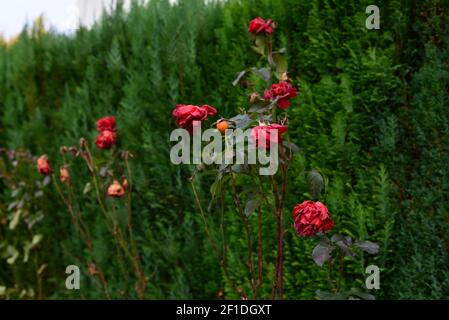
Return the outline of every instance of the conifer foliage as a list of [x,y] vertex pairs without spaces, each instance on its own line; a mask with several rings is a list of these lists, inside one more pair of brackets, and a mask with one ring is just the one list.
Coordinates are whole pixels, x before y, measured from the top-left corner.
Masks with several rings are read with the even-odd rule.
[[[172,117],[173,107],[183,102],[193,106],[215,106],[217,113],[208,117],[227,121],[253,101],[255,111],[260,100],[276,101],[279,92],[284,100],[279,105],[281,111],[288,109],[288,141],[296,143],[298,151],[290,165],[284,198],[283,287],[283,299],[389,298],[396,299],[440,299],[449,297],[448,212],[448,107],[449,9],[444,1],[375,1],[381,12],[380,30],[365,29],[367,1],[308,0],[184,1],[152,0],[143,7],[135,3],[128,13],[119,5],[90,30],[82,28],[70,37],[43,30],[41,22],[24,30],[14,42],[0,41],[0,298],[110,298],[114,299],[139,298],[241,298],[243,293],[253,292],[256,269],[249,273],[246,229],[262,231],[250,238],[256,262],[258,243],[263,247],[263,277],[257,284],[257,298],[270,298],[276,271],[276,237],[272,236],[276,218],[269,209],[270,199],[259,215],[255,190],[249,188],[254,181],[241,175],[234,185],[252,213],[245,225],[235,210],[236,199],[229,193],[221,193],[214,174],[206,170],[189,182],[195,167],[173,165],[170,160],[170,131],[178,126]],[[288,61],[288,77],[296,92],[286,84],[265,88],[266,61],[260,53],[261,43],[254,45],[253,34],[262,32],[273,37],[273,48],[286,48],[277,53]],[[310,233],[300,218],[304,211],[326,213],[322,206],[295,206],[304,200],[321,201],[332,215],[334,237],[313,239],[298,237],[298,233]],[[115,207],[116,219],[126,243],[112,235],[98,201],[98,191],[106,206]],[[81,290],[65,290],[65,271],[68,264],[81,267]],[[366,266],[380,267],[380,290],[366,290]],[[95,187],[91,168],[83,157],[72,156],[87,142],[99,184]],[[211,244],[227,251],[227,270],[218,263]],[[72,188],[77,224],[66,209]],[[231,123],[222,121],[216,124],[219,131],[225,131]],[[126,224],[130,210],[132,217],[132,236]],[[114,116],[114,126],[110,120],[95,122],[106,115]],[[205,216],[199,215],[196,195],[204,209]],[[248,66],[255,66],[250,73],[240,74]],[[266,128],[258,134],[266,138],[270,135]],[[283,70],[283,61],[275,60],[274,64]],[[254,85],[260,97],[250,96]],[[250,24],[255,17],[266,17]],[[63,199],[55,186],[60,185]],[[49,175],[59,178],[52,182]]]

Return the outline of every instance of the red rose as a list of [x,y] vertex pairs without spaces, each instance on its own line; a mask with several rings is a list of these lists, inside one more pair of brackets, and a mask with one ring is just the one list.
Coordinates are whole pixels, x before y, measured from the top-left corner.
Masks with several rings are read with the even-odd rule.
[[[254,142],[255,141],[257,147],[261,147],[266,149],[270,148],[272,142],[273,143],[282,144],[282,139],[281,135],[287,131],[288,127],[283,125],[275,124],[269,125],[257,126],[252,129],[251,135]],[[277,131],[277,139],[273,133],[275,131]]]
[[111,116],[107,116],[100,119],[96,122],[97,127],[97,131],[99,132],[108,130],[109,131],[116,131],[115,127],[116,123],[115,121],[115,117]]
[[264,98],[267,100],[271,100],[278,99],[277,103],[280,109],[287,109],[290,105],[290,99],[291,99],[297,96],[297,88],[293,87],[291,83],[284,81],[272,85],[270,89],[265,91]]
[[171,114],[177,119],[177,123],[180,127],[192,132],[193,128],[193,121],[200,121],[207,120],[208,116],[212,116],[217,114],[217,110],[209,105],[204,105],[200,107],[193,105],[186,105],[178,104]]
[[273,30],[273,27],[271,27],[273,21],[270,19],[266,21],[260,17],[254,18],[256,19],[251,20],[249,25],[248,32],[254,34],[260,34],[258,33],[264,32],[268,34],[272,34]]
[[312,237],[318,232],[324,232],[329,230],[333,228],[334,223],[329,214],[328,209],[325,205],[320,202],[304,201],[304,202],[295,206],[292,213],[294,221],[294,225],[296,230],[299,235],[303,237],[308,236]]
[[97,137],[95,143],[99,149],[110,149],[116,142],[116,134],[114,131],[106,130],[100,132]]
[[50,175],[52,170],[48,160],[48,158],[46,155],[42,155],[42,156],[38,158],[37,163],[37,167],[40,174],[45,175]]

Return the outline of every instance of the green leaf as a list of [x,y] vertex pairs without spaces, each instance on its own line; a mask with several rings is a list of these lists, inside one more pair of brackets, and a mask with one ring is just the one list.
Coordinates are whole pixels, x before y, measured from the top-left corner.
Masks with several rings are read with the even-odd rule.
[[351,290],[349,293],[349,295],[354,295],[364,300],[376,300],[375,296],[372,296],[374,295],[368,293],[355,290]]
[[379,245],[373,242],[369,241],[364,241],[356,240],[355,243],[355,245],[362,249],[364,251],[370,254],[377,254],[379,251]]
[[287,149],[291,150],[293,154],[298,154],[300,151],[300,147],[295,144],[291,142],[283,140],[283,144]]
[[232,82],[233,86],[237,86],[240,82],[242,78],[246,75],[247,71],[245,70],[243,71],[241,71],[235,80]]
[[266,48],[266,43],[265,36],[263,35],[257,35],[256,38],[255,43],[256,45],[252,47],[256,52],[263,56],[265,56]]
[[249,217],[255,210],[260,204],[260,198],[257,196],[253,196],[255,197],[250,197],[246,203],[244,211],[246,217]]
[[89,193],[92,189],[92,185],[89,181],[88,184],[87,182],[83,190],[83,194],[85,194]]
[[15,211],[13,218],[10,222],[9,227],[10,230],[14,230],[17,226],[20,221],[21,213],[22,215],[22,210],[18,209],[20,210]]
[[7,253],[3,256],[6,257],[10,257],[6,260],[7,262],[7,263],[11,265],[15,263],[16,260],[19,256],[19,251],[14,247],[10,245],[8,245],[6,252]]
[[335,248],[331,245],[327,244],[323,242],[319,242],[315,247],[312,253],[312,257],[316,264],[321,267],[331,258],[331,253],[334,249]]
[[228,120],[234,123],[236,129],[242,129],[249,125],[251,123],[252,119],[246,114],[240,114]]
[[313,198],[317,198],[323,189],[324,187],[324,181],[323,177],[318,171],[314,170],[313,170],[308,173],[307,178],[308,183],[310,192]]
[[47,186],[51,181],[51,180],[50,176],[47,175],[47,177],[46,175],[43,181],[43,186]]
[[265,82],[269,82],[270,81],[272,76],[271,74],[271,70],[267,68],[263,68],[257,69],[258,68],[253,68],[251,69],[253,73],[261,77]]
[[288,71],[288,63],[286,58],[283,54],[277,53],[279,54],[273,54],[273,61],[275,65],[276,69],[276,72],[279,76]]
[[270,101],[260,100],[252,104],[251,105],[248,111],[249,112],[262,113],[270,109],[272,105]]
[[316,293],[318,299],[321,300],[346,300],[348,296],[347,292],[340,292],[334,293],[317,290]]

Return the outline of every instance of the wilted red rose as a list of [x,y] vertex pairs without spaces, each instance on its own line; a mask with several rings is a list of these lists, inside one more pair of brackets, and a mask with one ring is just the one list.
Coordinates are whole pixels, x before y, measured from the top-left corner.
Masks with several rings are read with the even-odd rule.
[[45,175],[50,175],[52,170],[48,160],[48,158],[46,155],[42,155],[42,156],[38,158],[37,163],[37,167],[40,174]]
[[[271,144],[274,143],[278,144],[282,144],[282,134],[288,130],[287,126],[276,124],[272,124],[270,125],[262,125],[254,127],[251,132],[251,136],[257,147],[265,148],[266,149],[270,148]],[[277,131],[277,137],[272,133]]]
[[116,142],[116,132],[108,130],[106,130],[100,132],[97,137],[95,143],[99,149],[110,149]]
[[290,105],[290,99],[291,99],[297,96],[297,89],[290,83],[286,81],[282,81],[272,85],[270,89],[265,91],[264,96],[265,100],[271,100],[278,99],[277,103],[280,109],[287,109]]
[[200,107],[199,106],[178,104],[171,114],[177,119],[177,123],[180,127],[192,132],[193,128],[193,121],[200,121],[207,120],[208,116],[212,116],[217,114],[217,110],[209,105],[204,105]]
[[262,18],[260,17],[254,18],[256,19],[251,20],[249,25],[248,32],[254,34],[258,34],[262,32],[264,32],[268,34],[272,34],[273,30],[272,23],[273,25],[273,21],[270,19],[266,21]]
[[97,130],[98,131],[100,132],[105,131],[116,131],[115,126],[116,124],[115,117],[111,116],[108,116],[101,118],[96,122]]
[[125,194],[125,190],[121,184],[117,181],[115,180],[108,188],[107,192],[107,196],[112,197],[120,198],[121,197]]
[[304,201],[304,202],[295,206],[292,213],[294,221],[295,228],[298,234],[299,235],[304,237],[307,236],[313,237],[316,233],[320,232],[324,232],[329,230],[333,228],[334,223],[330,216],[328,209],[325,205],[320,202],[308,201]]

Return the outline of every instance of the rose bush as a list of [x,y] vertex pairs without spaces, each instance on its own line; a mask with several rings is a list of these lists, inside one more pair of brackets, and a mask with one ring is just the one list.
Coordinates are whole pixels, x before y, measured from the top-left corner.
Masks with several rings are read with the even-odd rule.
[[[267,67],[247,68],[239,73],[233,84],[248,88],[249,108],[240,114],[228,119],[220,119],[215,122],[215,127],[220,133],[227,146],[233,147],[235,143],[232,129],[250,130],[250,142],[258,149],[278,149],[280,170],[267,177],[256,177],[258,170],[252,170],[255,165],[247,163],[248,156],[244,150],[245,164],[229,164],[223,161],[219,164],[201,165],[195,167],[190,182],[197,206],[201,215],[207,237],[218,260],[228,283],[242,299],[266,297],[261,291],[264,277],[264,253],[261,237],[262,229],[262,209],[269,208],[275,215],[274,225],[268,228],[274,231],[273,237],[276,244],[276,260],[269,263],[275,267],[272,273],[271,299],[283,299],[283,247],[285,231],[284,214],[289,168],[294,155],[299,149],[288,137],[288,111],[299,92],[288,75],[288,65],[285,55],[285,49],[272,51],[272,38],[275,24],[271,19],[267,20],[258,17],[250,21],[248,32],[254,35],[255,45],[254,50],[269,61]],[[244,226],[248,254],[246,261],[249,277],[246,289],[238,286],[229,274],[227,243],[223,221],[221,227],[221,244],[214,239],[209,222],[195,187],[194,180],[198,173],[203,172],[215,172],[216,178],[211,188],[211,197],[208,212],[216,205],[217,199],[222,199],[221,210],[223,215],[225,205],[223,200],[227,190],[231,193],[235,208]],[[325,204],[319,201],[306,200],[292,208],[293,227],[300,237],[318,237],[320,242],[313,252],[312,257],[318,265],[322,266],[325,262],[334,263],[332,252],[340,252],[334,248],[348,251],[339,241],[333,242],[324,234],[334,228],[334,223]],[[179,127],[192,131],[192,121],[206,121],[209,116],[217,115],[217,110],[207,105],[201,107],[193,105],[177,104],[172,113]],[[324,187],[324,177],[316,171],[312,171],[310,184],[312,189],[311,198],[318,198]],[[257,242],[254,241],[252,215],[257,211],[257,222],[256,226]],[[261,79],[265,84],[264,90],[257,90],[258,86],[251,75]],[[250,177],[251,187],[239,183],[245,177]],[[348,238],[338,235],[334,235],[333,239]],[[223,157],[223,154],[215,154],[214,158]],[[370,246],[371,253],[375,252]]]

